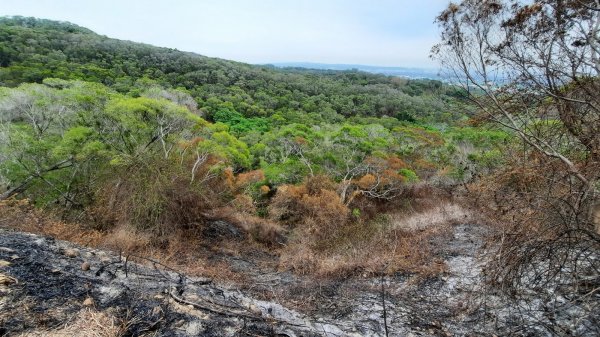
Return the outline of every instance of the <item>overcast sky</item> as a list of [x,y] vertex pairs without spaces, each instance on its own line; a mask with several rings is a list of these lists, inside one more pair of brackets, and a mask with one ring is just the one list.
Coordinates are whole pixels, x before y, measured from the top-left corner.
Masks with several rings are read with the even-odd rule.
[[436,15],[448,4],[449,0],[210,0],[23,0],[0,0],[0,15],[18,15],[69,21],[88,28],[102,35],[194,52],[205,55],[251,63],[294,62],[342,63],[393,66],[436,67],[428,57],[429,51],[438,38],[438,30],[433,22]]

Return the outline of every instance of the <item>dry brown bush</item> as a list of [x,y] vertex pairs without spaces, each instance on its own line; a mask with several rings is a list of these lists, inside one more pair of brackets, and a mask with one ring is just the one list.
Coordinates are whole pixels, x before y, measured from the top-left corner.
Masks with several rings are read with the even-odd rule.
[[[280,255],[280,269],[289,269],[301,274],[309,274],[325,277],[355,276],[361,274],[375,274],[401,271],[429,275],[444,271],[444,265],[434,258],[431,238],[446,233],[450,223],[456,220],[459,210],[449,206],[443,210],[430,206],[441,201],[426,201],[436,195],[424,187],[417,191],[408,190],[416,196],[411,204],[406,199],[387,202],[362,197],[356,198],[350,207],[361,207],[361,216],[352,215],[350,209],[342,203],[336,191],[336,185],[325,177],[316,176],[297,186],[283,186],[278,189],[269,209],[271,219],[256,217],[252,199],[244,194],[238,194],[229,205],[215,207],[216,202],[205,208],[198,207],[202,221],[223,220],[243,231],[251,241],[244,239],[226,240],[203,237],[203,226],[170,226],[168,230],[159,231],[133,225],[127,221],[130,210],[118,212],[117,205],[127,205],[132,199],[116,196],[112,190],[105,194],[114,196],[114,209],[121,218],[112,227],[105,227],[100,231],[58,221],[40,226],[34,231],[48,233],[62,239],[72,239],[76,242],[107,248],[127,254],[153,258],[183,271],[228,279],[244,279],[243,275],[234,276],[234,272],[209,260],[213,253],[244,256],[252,251],[261,251]],[[193,194],[173,198],[175,206],[168,212],[184,212],[180,207],[194,202]],[[133,182],[122,180],[120,187],[129,196]],[[388,212],[394,207],[401,213],[386,217],[379,215]],[[179,215],[174,215],[168,221],[189,221]],[[174,191],[178,187],[176,177],[169,182]],[[436,224],[426,227],[421,224],[430,220]],[[419,225],[398,225],[400,221]],[[363,207],[370,210],[368,214],[363,214]],[[185,192],[189,185],[179,187]],[[175,192],[162,191],[166,196]],[[280,224],[288,225],[285,230]],[[444,211],[442,215],[433,213]]]
[[[514,156],[507,164],[505,169],[470,186],[481,212],[487,216],[487,221],[495,231],[488,241],[489,259],[485,269],[486,281],[490,294],[500,289],[504,300],[513,301],[512,317],[520,321],[505,323],[511,325],[526,325],[529,316],[521,314],[535,310],[537,303],[554,303],[547,313],[550,323],[541,321],[555,331],[568,331],[573,326],[566,326],[567,319],[558,317],[569,317],[569,322],[598,322],[600,283],[598,272],[600,268],[600,238],[589,215],[597,201],[598,196],[582,194],[582,188],[579,182],[569,178],[569,172],[565,172],[560,162],[535,154],[531,154],[526,158]],[[595,327],[589,331],[598,332],[597,324],[591,324]],[[561,302],[554,302],[557,298],[566,298]]]
[[250,238],[257,242],[265,245],[269,247],[275,247],[279,246],[286,241],[285,234],[285,230],[278,224],[271,220],[259,217],[255,215],[233,209],[229,207],[224,207],[215,210],[210,214],[214,218],[224,220],[230,222],[249,234]]
[[334,191],[328,190],[322,190],[314,195],[304,194],[300,200],[301,208],[305,211],[302,225],[306,226],[312,234],[319,238],[325,238],[330,233],[338,228],[347,224],[350,213],[348,208],[342,204],[338,194]]
[[[300,186],[280,186],[271,204],[269,210],[272,218],[287,224],[291,229],[287,245],[281,251],[280,268],[289,269],[302,274],[310,274],[327,277],[341,277],[365,273],[370,274],[389,273],[399,271],[429,275],[442,272],[446,266],[435,258],[430,240],[435,236],[444,235],[450,231],[450,224],[469,220],[467,212],[460,207],[449,203],[442,197],[443,193],[434,191],[426,186],[416,187],[407,191],[406,195],[414,198],[398,198],[391,201],[384,201],[361,196],[354,199],[349,206],[360,210],[352,215],[349,207],[343,204],[335,190],[336,186],[326,177],[312,177]],[[381,216],[392,210],[396,210],[392,216]]]
[[315,175],[317,176],[310,177],[305,181],[304,185],[306,189],[306,193],[310,195],[315,195],[319,193],[323,190],[335,191],[337,188],[336,184],[328,177],[324,175]]
[[253,200],[250,196],[243,194],[238,194],[232,201],[232,205],[235,209],[237,212],[242,213],[249,215],[257,214],[256,213],[256,207]]
[[105,233],[82,225],[62,220],[60,214],[47,210],[40,209],[35,207],[27,200],[8,199],[0,202],[0,226],[4,226],[27,232],[51,236],[59,239],[71,241],[86,246],[94,246],[101,242]]
[[191,181],[191,172],[192,162],[183,165],[162,159],[153,159],[139,160],[126,167],[116,168],[111,176],[107,177],[97,192],[94,204],[90,207],[89,212],[100,228],[110,228],[119,224],[131,225],[139,229],[149,230],[161,234],[172,230],[177,227],[188,227],[201,223],[204,218],[204,213],[223,204],[231,191],[228,185],[227,173],[220,175],[211,171],[212,162],[209,160],[195,170],[195,180]]
[[128,226],[122,225],[116,228],[115,228],[106,234],[103,239],[102,246],[112,250],[127,253],[141,253],[148,249],[152,241],[152,235],[146,232],[144,232]]
[[261,170],[254,170],[247,172],[241,173],[235,176],[234,181],[234,190],[240,191],[244,189],[250,185],[265,180],[264,172]]
[[442,260],[436,258],[434,239],[445,237],[451,232],[452,225],[473,220],[472,215],[462,207],[441,199],[436,201],[417,201],[391,214],[362,219],[354,219],[338,226],[326,227],[328,231],[315,232],[310,225],[294,228],[288,244],[281,252],[281,268],[290,269],[302,274],[311,274],[324,277],[344,277],[363,274],[373,274],[402,272],[415,273],[426,277],[444,272],[446,267]]
[[281,186],[278,190],[269,207],[269,213],[271,218],[277,221],[281,221],[291,227],[301,226],[308,227],[315,232],[327,231],[329,228],[344,224],[348,220],[349,212],[348,208],[343,204],[339,196],[335,190],[336,185],[327,178],[322,176],[309,177],[304,184],[298,186],[288,185]]
[[293,227],[303,220],[304,214],[304,210],[300,202],[302,195],[307,194],[306,187],[302,185],[298,186],[290,185],[283,185],[278,188],[277,191],[268,208],[269,217],[275,221],[280,222],[290,227]]

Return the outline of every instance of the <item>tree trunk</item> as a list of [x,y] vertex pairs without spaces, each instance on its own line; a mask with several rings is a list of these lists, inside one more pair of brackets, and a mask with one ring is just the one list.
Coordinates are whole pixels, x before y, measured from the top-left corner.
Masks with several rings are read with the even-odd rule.
[[12,188],[5,192],[0,195],[0,201],[8,199],[13,196],[22,192],[26,190],[29,184],[35,177],[36,176],[31,176],[26,179],[19,185],[13,188]]

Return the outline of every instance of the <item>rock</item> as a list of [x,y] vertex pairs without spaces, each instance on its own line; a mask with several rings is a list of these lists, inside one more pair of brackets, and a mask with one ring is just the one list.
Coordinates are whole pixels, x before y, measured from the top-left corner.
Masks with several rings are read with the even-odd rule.
[[82,263],[81,268],[84,271],[88,271],[90,268],[90,263],[86,261],[87,262]]
[[64,250],[64,255],[68,257],[73,258],[79,256],[79,250],[71,248]]
[[0,247],[0,251],[3,252],[9,253],[13,253],[16,252],[12,249],[5,247]]
[[159,294],[158,294],[154,296],[154,299],[161,300],[165,298],[163,295]]
[[82,302],[83,306],[93,306],[95,303],[93,299],[94,298],[88,297]]
[[57,274],[61,273],[61,270],[59,269],[55,269],[57,268],[53,269],[52,268],[51,273],[56,274]]
[[101,262],[104,263],[110,263],[112,261],[111,257],[104,252],[100,252],[100,254],[98,254]]
[[0,268],[3,267],[7,267],[11,265],[11,263],[7,261],[3,260],[0,260]]
[[262,310],[257,306],[253,304],[252,303],[249,307],[249,309],[253,314],[261,316],[262,314]]
[[19,256],[15,254],[15,255],[10,256],[11,259],[14,260],[20,259],[20,256]]

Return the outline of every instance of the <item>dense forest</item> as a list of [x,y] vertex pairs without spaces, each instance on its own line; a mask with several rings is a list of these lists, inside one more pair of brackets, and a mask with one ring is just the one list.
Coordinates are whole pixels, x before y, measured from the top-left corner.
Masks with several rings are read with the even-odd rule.
[[[394,178],[413,180],[430,177],[436,169],[445,168],[449,175],[460,179],[470,164],[469,159],[481,159],[478,164],[490,164],[494,157],[493,143],[506,137],[502,132],[463,127],[467,119],[461,89],[436,81],[403,79],[350,71],[277,70],[206,57],[174,50],[107,38],[73,24],[30,18],[15,17],[1,19],[1,58],[0,83],[9,88],[3,91],[4,122],[13,122],[18,131],[31,134],[16,138],[5,130],[9,147],[22,150],[31,147],[22,141],[41,142],[40,147],[60,146],[55,140],[73,138],[70,145],[76,147],[57,157],[57,150],[43,149],[44,153],[32,153],[35,162],[26,163],[25,154],[17,153],[3,161],[3,166],[12,165],[12,169],[3,175],[13,186],[30,177],[33,172],[43,172],[68,158],[85,162],[102,154],[114,163],[120,158],[134,158],[144,152],[153,152],[152,143],[160,143],[166,158],[178,143],[203,137],[200,153],[213,153],[223,158],[235,173],[261,168],[265,174],[264,184],[269,186],[300,182],[308,175],[327,174],[336,181],[351,180],[372,170],[365,160],[404,162],[393,168],[401,174]],[[44,192],[46,199],[62,198],[71,193],[64,189],[73,182],[61,180],[53,183],[55,195]],[[458,154],[461,143],[467,143],[475,149]],[[113,138],[117,129],[124,134],[117,139],[109,139],[105,134],[109,129]],[[26,108],[32,110],[25,119],[16,112]],[[91,154],[88,145],[96,149]],[[85,155],[71,152],[84,151]]]
[[278,116],[288,122],[309,117],[310,122],[337,122],[350,116],[377,117],[387,116],[401,120],[425,119],[452,121],[462,117],[454,114],[448,105],[461,95],[461,91],[436,81],[412,81],[360,72],[307,71],[299,70],[278,71],[270,67],[261,67],[207,57],[175,50],[107,38],[72,24],[29,18],[3,18],[0,22],[2,29],[1,35],[0,64],[3,68],[0,77],[1,83],[6,86],[14,86],[26,82],[40,83],[44,78],[56,78],[97,82],[108,86],[118,92],[135,96],[151,85],[186,89],[206,111],[209,118],[220,109],[232,108],[247,118],[256,118]]
[[[32,18],[6,17],[0,20],[0,47],[2,58],[0,72],[1,149],[0,174],[4,199],[15,195],[29,198],[35,205],[54,208],[99,228],[110,228],[123,223],[161,235],[175,228],[194,226],[216,212],[245,214],[246,219],[255,217],[256,227],[270,222],[269,229],[257,230],[258,241],[281,240],[281,232],[308,231],[326,241],[347,234],[341,224],[368,223],[377,227],[387,209],[397,209],[416,186],[427,185],[446,187],[464,183],[481,172],[491,170],[502,161],[497,145],[510,140],[508,132],[487,128],[469,117],[465,93],[459,87],[432,80],[411,80],[353,71],[329,71],[286,69],[250,65],[105,37],[73,24]],[[315,238],[314,250],[326,244]],[[322,233],[314,233],[314,226],[322,227]]]

